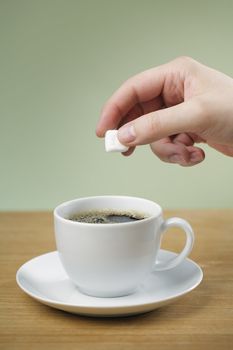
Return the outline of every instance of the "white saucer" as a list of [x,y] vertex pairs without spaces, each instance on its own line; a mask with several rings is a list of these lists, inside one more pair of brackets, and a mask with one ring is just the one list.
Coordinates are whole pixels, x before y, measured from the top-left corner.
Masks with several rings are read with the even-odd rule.
[[[36,257],[20,267],[17,273],[16,278],[18,284],[23,291],[40,302],[55,308],[78,314],[93,316],[123,316],[147,312],[172,302],[176,299],[181,297],[191,291],[200,284],[203,277],[203,273],[200,267],[190,259],[185,259],[179,266],[167,271],[152,273],[144,283],[142,283],[134,294],[123,297],[113,298],[97,298],[85,295],[80,292],[69,279],[60,262],[57,251]],[[169,260],[176,254],[165,250],[160,250],[158,258],[159,261]]]

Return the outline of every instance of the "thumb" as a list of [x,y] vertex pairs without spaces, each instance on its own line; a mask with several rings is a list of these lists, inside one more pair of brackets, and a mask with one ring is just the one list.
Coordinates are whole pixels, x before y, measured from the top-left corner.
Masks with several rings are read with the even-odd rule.
[[150,113],[144,115],[124,125],[119,129],[118,134],[119,141],[125,145],[134,146],[138,145],[149,144],[160,139],[176,134],[184,132],[195,132],[202,113],[200,104],[195,98],[186,102],[181,103],[175,106],[163,109]]

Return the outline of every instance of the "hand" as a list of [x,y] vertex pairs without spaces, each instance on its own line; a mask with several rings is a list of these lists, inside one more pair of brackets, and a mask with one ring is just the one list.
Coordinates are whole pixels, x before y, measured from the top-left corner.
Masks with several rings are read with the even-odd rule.
[[204,142],[226,155],[233,156],[233,79],[188,57],[180,57],[166,64],[143,72],[127,80],[113,95],[104,106],[96,131],[97,136],[102,137],[108,129],[119,129],[118,136],[120,142],[131,148],[123,155],[130,155],[137,145],[150,144],[152,150],[161,160],[186,166],[194,165],[202,161],[205,156],[204,151],[195,144]]

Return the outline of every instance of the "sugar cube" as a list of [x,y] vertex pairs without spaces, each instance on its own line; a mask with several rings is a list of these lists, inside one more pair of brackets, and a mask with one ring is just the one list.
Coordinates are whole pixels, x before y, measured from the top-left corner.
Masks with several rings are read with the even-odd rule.
[[118,130],[108,130],[105,135],[105,148],[106,152],[125,152],[130,148],[126,146],[122,144],[121,144],[117,136]]

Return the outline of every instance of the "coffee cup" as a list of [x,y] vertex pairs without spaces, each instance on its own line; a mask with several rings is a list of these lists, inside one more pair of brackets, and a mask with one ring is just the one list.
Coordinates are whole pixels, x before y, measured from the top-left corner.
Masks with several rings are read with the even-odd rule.
[[[161,206],[150,200],[140,198],[124,196],[97,196],[76,199],[66,202],[56,207],[54,211],[55,239],[60,259],[65,270],[70,279],[82,293],[97,297],[118,297],[127,295],[135,292],[140,284],[153,272],[171,269],[181,263],[188,255],[192,249],[194,238],[194,233],[189,223],[183,219],[175,217],[164,220]],[[182,252],[169,261],[165,262],[157,262],[157,254],[160,248],[162,235],[169,227],[178,227],[184,230],[186,237],[186,242]],[[104,210],[115,212],[140,213],[142,219],[128,222],[112,223],[90,223],[71,220],[73,216],[80,213]]]

